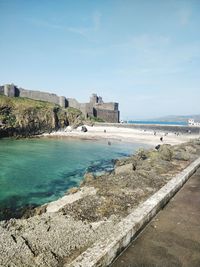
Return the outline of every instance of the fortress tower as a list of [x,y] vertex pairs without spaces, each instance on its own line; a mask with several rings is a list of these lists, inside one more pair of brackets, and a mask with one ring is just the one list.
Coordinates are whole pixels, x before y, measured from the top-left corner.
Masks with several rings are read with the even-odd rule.
[[4,95],[5,95],[9,97],[15,97],[16,95],[16,89],[14,84],[7,84],[5,85],[4,86]]

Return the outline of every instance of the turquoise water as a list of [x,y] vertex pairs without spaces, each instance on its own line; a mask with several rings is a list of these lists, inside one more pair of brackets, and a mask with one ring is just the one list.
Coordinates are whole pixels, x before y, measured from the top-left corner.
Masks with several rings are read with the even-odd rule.
[[137,121],[131,120],[129,121],[128,122],[128,123],[133,124],[142,124],[153,125],[151,124],[156,125],[167,125],[184,126],[188,125],[188,122],[184,121],[171,121],[173,122],[167,121],[143,121],[141,120]]
[[0,209],[8,208],[13,210],[28,205],[39,205],[56,199],[63,195],[68,188],[78,185],[83,177],[84,173],[87,171],[99,172],[106,169],[108,170],[113,167],[113,163],[112,159],[123,157],[131,154],[140,147],[145,145],[118,142],[114,142],[110,145],[105,141],[72,140],[64,139],[26,139],[22,140],[2,139],[0,141]]

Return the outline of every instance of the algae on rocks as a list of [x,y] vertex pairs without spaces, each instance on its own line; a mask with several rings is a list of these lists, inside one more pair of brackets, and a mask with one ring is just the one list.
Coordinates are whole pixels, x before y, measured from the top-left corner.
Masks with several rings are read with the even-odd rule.
[[[0,233],[1,237],[0,248],[0,266],[12,266],[58,267],[67,264],[71,264],[72,260],[96,242],[109,236],[113,231],[117,223],[131,212],[161,187],[198,157],[200,156],[200,140],[175,146],[164,145],[156,149],[138,151],[135,155],[116,161],[115,168],[111,173],[105,173],[102,175],[94,177],[90,172],[86,174],[80,188],[74,188],[68,193],[75,194],[83,188],[95,188],[95,193],[91,195],[86,195],[73,202],[64,203],[62,207],[56,212],[46,212],[49,209],[44,206],[35,211],[35,215],[27,219],[14,219],[0,222]],[[177,153],[181,153],[182,157],[177,157]],[[188,153],[188,158],[186,158],[184,153]]]

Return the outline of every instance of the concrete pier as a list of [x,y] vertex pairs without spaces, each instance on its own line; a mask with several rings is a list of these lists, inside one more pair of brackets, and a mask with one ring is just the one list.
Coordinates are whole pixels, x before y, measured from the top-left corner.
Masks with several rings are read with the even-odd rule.
[[160,211],[157,215],[149,224],[136,240],[134,240],[126,251],[122,253],[112,265],[112,267],[189,267],[200,267],[200,167],[186,183],[183,187],[167,205],[164,209]]
[[[185,169],[173,178],[164,186],[158,191],[144,202],[136,209],[125,218],[117,224],[114,227],[111,235],[104,239],[100,240],[95,243],[89,248],[75,259],[72,263],[63,265],[66,267],[102,267],[109,266],[113,261],[126,247],[130,245],[131,241],[135,239],[138,235],[151,220],[172,198],[182,187],[185,183],[200,167],[200,158],[199,158],[193,162]],[[143,247],[141,247],[142,254],[138,257],[143,260]],[[164,265],[153,265],[155,267],[165,267],[170,265],[162,266]],[[136,263],[135,258],[131,258],[132,263]],[[177,207],[175,214],[179,214],[179,210]],[[145,267],[145,266],[142,262],[142,265],[133,265],[136,266]],[[127,265],[123,265],[128,267],[132,267],[128,262]],[[120,262],[118,266],[123,267],[123,266]],[[198,251],[198,256],[200,251],[197,245]],[[152,267],[152,265],[145,265],[149,267]],[[173,265],[176,266],[183,266],[181,265]],[[183,204],[183,211],[184,209],[184,202]],[[169,223],[171,220],[169,217]]]

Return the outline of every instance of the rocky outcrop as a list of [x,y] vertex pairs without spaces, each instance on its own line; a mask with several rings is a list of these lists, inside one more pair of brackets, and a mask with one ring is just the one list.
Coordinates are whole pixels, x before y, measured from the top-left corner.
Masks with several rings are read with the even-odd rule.
[[62,108],[49,102],[39,101],[23,98],[11,98],[4,96],[0,95],[0,137],[6,137],[15,136],[26,137],[34,135],[41,134],[45,132],[49,132],[63,128],[69,125],[76,127],[83,124],[83,117],[81,111],[73,108]]
[[131,163],[126,164],[121,166],[116,166],[115,169],[115,174],[118,174],[125,173],[133,171],[133,164]]
[[[114,169],[111,173],[105,173],[99,176],[95,176],[90,173],[86,174],[80,188],[73,189],[68,195],[64,197],[66,202],[63,204],[62,199],[56,203],[51,203],[41,209],[37,209],[35,215],[27,219],[14,219],[0,222],[0,234],[1,238],[0,245],[0,266],[38,266],[43,267],[47,266],[58,267],[70,262],[89,247],[96,241],[109,236],[113,232],[116,225],[121,219],[131,213],[135,208],[163,186],[173,177],[186,167],[200,155],[200,141],[196,140],[185,144],[175,146],[163,145],[156,149],[144,150],[139,150],[135,155],[116,161]],[[79,195],[86,188],[92,193]],[[180,153],[182,157],[176,157]],[[188,158],[185,157],[187,152]]]

